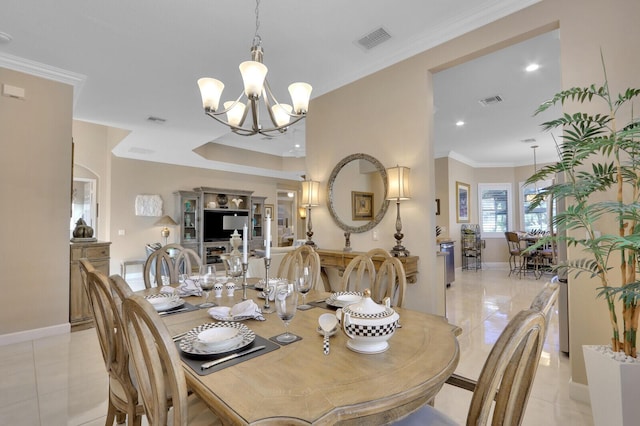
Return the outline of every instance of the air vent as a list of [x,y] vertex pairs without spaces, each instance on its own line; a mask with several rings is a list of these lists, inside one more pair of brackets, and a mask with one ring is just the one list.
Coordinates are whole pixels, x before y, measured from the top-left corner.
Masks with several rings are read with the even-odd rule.
[[390,39],[391,35],[383,28],[381,27],[376,29],[357,40],[358,45],[366,50],[369,50]]
[[141,154],[146,155],[153,154],[155,151],[143,148],[135,147],[133,147],[128,150],[131,153]]
[[520,142],[529,144],[537,142],[535,138],[525,138],[527,139],[520,140]]
[[503,102],[503,98],[499,95],[495,95],[479,100],[479,103],[483,106],[488,106],[495,105],[495,104]]
[[153,116],[149,116],[146,120],[157,124],[162,124],[166,122],[167,120],[162,118]]

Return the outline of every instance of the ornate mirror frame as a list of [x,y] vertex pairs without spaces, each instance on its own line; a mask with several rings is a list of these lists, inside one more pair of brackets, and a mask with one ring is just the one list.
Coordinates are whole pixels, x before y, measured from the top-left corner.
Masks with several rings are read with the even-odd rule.
[[[388,181],[385,167],[375,158],[367,154],[361,153],[357,153],[348,156],[341,160],[334,168],[328,180],[327,193],[328,207],[331,215],[335,223],[343,230],[353,233],[360,233],[365,232],[375,227],[383,218],[388,208],[389,202],[386,198],[388,191]],[[371,163],[380,174],[383,181],[384,189],[384,193],[383,202],[379,210],[375,214],[372,220],[361,226],[352,226],[345,223],[338,215],[334,203],[334,186],[337,178],[341,170],[350,163],[356,160],[365,160]]]

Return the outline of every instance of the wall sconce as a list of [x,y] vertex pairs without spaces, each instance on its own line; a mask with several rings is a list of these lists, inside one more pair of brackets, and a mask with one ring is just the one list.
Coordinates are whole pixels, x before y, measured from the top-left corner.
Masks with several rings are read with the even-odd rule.
[[409,177],[410,169],[406,167],[397,166],[387,169],[388,183],[388,191],[387,200],[395,200],[397,207],[396,230],[394,237],[396,240],[396,244],[390,252],[394,257],[404,257],[409,256],[409,252],[402,244],[402,240],[404,236],[402,232],[402,225],[400,213],[400,201],[406,200],[410,200],[410,192]]
[[319,205],[319,182],[310,180],[301,181],[302,191],[302,196],[301,205],[307,208],[307,240],[305,244],[315,247],[317,246],[312,240],[313,233],[312,231],[311,208]]
[[158,221],[156,221],[154,225],[157,226],[162,226],[163,228],[161,231],[161,236],[164,240],[164,244],[162,245],[167,245],[168,238],[170,234],[169,226],[174,226],[178,225],[170,216],[166,215],[161,217]]
[[307,216],[307,212],[305,208],[306,207],[299,207],[298,210],[300,219],[305,220]]

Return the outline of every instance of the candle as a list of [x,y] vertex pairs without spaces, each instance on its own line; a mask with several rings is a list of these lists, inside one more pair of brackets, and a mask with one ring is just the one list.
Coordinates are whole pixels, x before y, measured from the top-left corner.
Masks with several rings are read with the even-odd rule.
[[270,224],[271,220],[270,216],[267,215],[265,219],[266,236],[265,241],[265,257],[270,259],[271,255],[271,229]]
[[248,263],[247,255],[248,237],[248,227],[246,222],[243,226],[243,263],[246,264]]

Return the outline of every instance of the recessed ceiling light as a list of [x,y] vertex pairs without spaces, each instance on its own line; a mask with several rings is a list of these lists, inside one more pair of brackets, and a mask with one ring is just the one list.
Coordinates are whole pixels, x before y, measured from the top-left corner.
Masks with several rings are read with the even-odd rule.
[[461,120],[460,120],[456,122],[456,126],[460,127],[463,126],[464,126],[465,122]]
[[295,144],[294,147],[296,148],[300,148],[300,144]]
[[535,63],[533,63],[529,65],[524,69],[528,72],[532,72],[535,71],[539,69],[539,65]]
[[0,44],[7,44],[11,42],[12,41],[12,37],[10,34],[3,32],[0,31]]

